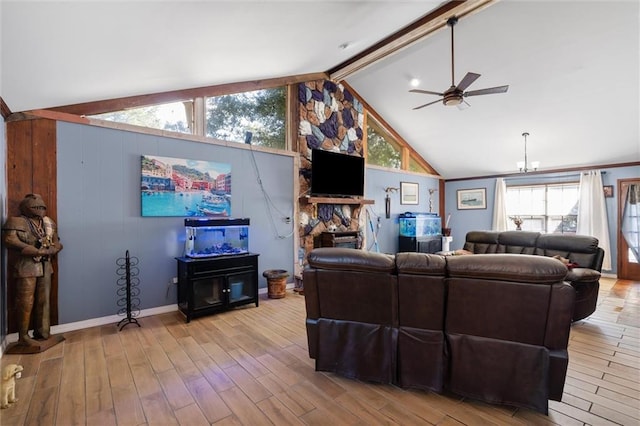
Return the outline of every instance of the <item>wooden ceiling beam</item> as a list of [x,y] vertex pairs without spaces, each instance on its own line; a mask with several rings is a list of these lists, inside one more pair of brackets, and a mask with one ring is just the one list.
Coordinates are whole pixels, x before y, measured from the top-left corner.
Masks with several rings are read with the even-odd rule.
[[327,71],[332,81],[340,81],[357,72],[393,54],[398,52],[423,39],[441,28],[445,27],[447,19],[452,16],[463,17],[489,6],[499,0],[452,0],[441,5],[434,10],[351,58]]

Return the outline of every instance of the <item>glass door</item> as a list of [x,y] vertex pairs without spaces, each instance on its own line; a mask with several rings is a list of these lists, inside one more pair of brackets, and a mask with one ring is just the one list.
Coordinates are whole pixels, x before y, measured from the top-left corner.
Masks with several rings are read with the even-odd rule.
[[193,310],[203,309],[222,305],[224,302],[223,296],[224,282],[224,275],[195,279],[192,281],[193,301]]
[[255,291],[256,293],[254,271],[248,270],[249,271],[235,273],[227,275],[228,288],[227,292],[229,299],[229,304],[256,298],[255,297]]
[[640,239],[640,200],[638,196],[640,185],[640,179],[624,179],[618,181],[618,210],[619,214],[618,227],[618,269],[617,274],[619,279],[636,280],[640,280],[640,259],[638,259],[638,247]]

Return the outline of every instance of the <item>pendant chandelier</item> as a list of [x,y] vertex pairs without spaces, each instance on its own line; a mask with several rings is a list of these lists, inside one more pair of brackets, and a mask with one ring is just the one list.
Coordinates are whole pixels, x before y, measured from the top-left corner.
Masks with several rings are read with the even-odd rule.
[[526,173],[530,171],[536,171],[540,165],[540,161],[532,161],[529,166],[527,154],[527,138],[529,135],[528,131],[521,134],[524,138],[524,161],[518,161],[517,166],[521,173]]

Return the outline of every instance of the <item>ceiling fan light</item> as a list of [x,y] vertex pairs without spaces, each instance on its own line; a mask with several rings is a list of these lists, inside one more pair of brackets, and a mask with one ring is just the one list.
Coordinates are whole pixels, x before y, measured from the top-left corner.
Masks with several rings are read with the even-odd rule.
[[525,167],[525,162],[523,161],[518,161],[517,163],[517,167],[521,172]]
[[455,97],[444,98],[443,103],[444,101],[444,105],[449,106],[453,106],[460,105],[462,102],[462,97],[455,96]]
[[531,163],[531,167],[535,170],[537,170],[539,168],[540,164],[540,162],[538,161],[532,161]]

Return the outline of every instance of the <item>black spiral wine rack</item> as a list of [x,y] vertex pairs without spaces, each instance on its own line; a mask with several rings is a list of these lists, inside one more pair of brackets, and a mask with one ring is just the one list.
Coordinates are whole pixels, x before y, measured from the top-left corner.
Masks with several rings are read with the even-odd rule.
[[140,306],[140,298],[138,297],[140,293],[138,276],[139,270],[137,266],[139,261],[137,257],[130,257],[129,251],[127,250],[124,258],[118,258],[116,264],[118,267],[116,273],[119,277],[117,281],[117,296],[120,297],[117,302],[118,308],[118,315],[126,315],[126,317],[119,321],[117,325],[120,331],[129,324],[136,324],[139,328],[140,326],[136,318],[140,313],[139,304]]

